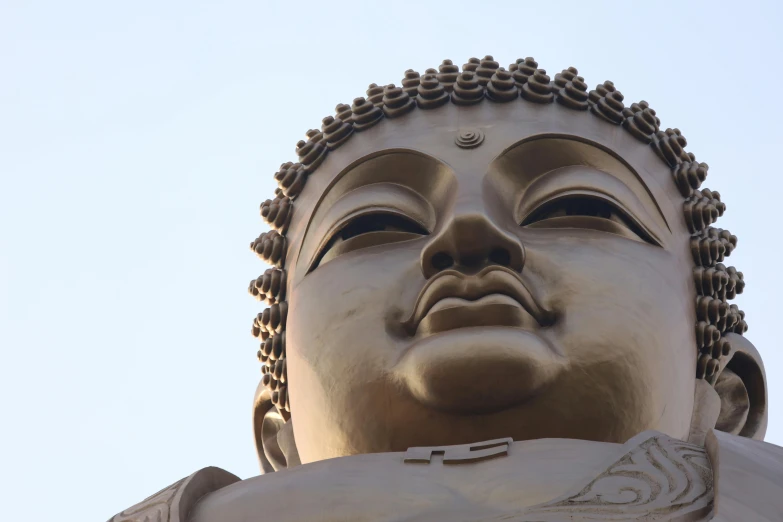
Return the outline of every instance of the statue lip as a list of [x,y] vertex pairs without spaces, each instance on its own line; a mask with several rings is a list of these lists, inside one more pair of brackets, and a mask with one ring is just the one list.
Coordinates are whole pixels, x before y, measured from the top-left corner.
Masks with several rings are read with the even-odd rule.
[[[412,336],[420,330],[420,326],[428,333],[433,333],[454,327],[488,325],[496,322],[498,326],[536,326],[524,317],[530,315],[540,327],[551,325],[553,321],[553,314],[540,306],[517,273],[505,267],[499,266],[489,266],[472,276],[456,270],[445,270],[427,282],[417,298],[412,315],[403,324]],[[453,313],[455,319],[459,319],[458,324],[445,324],[433,316]],[[518,313],[508,313],[514,307]],[[431,314],[433,320],[429,321]]]

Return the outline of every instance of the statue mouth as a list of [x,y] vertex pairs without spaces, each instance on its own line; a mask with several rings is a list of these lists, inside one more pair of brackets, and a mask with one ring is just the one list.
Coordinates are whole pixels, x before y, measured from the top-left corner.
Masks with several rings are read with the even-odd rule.
[[456,270],[445,270],[427,282],[418,297],[412,314],[403,324],[410,335],[427,335],[457,328],[488,326],[502,326],[532,329],[552,325],[554,314],[544,309],[539,305],[518,274],[504,267],[498,266],[490,266],[473,275],[467,275]]
[[547,327],[553,324],[556,315],[540,306],[517,273],[503,266],[489,266],[472,276],[455,270],[445,270],[426,283],[416,302],[412,314],[403,324],[413,341],[403,350],[393,368],[394,379],[403,385],[417,401],[433,409],[458,414],[493,413],[521,404],[552,383],[568,365],[568,360],[553,340]]

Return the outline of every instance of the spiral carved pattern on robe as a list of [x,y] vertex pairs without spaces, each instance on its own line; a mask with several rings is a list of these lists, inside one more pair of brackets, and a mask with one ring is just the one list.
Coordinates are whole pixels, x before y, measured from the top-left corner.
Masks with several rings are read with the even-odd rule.
[[671,438],[658,432],[643,432],[627,442],[622,448],[628,451],[597,476],[575,490],[550,501],[527,508],[516,517],[500,516],[486,521],[513,520],[517,522],[559,522],[569,520],[635,521],[707,520],[714,500],[714,481],[712,467],[706,450],[699,446]]

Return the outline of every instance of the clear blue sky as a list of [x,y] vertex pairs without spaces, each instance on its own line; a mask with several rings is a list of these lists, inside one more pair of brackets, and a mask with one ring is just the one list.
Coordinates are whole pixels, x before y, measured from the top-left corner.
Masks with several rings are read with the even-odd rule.
[[0,235],[0,376],[3,520],[103,520],[204,465],[217,465],[246,478],[257,474],[250,424],[251,398],[260,374],[249,322],[261,307],[245,294],[248,281],[264,270],[246,246],[263,228],[257,205],[273,193],[272,174],[280,163],[294,158],[294,143],[340,103],[363,94],[369,82],[398,83],[407,67],[422,71],[448,57],[462,65],[469,57],[493,54],[504,66],[518,57],[533,56],[551,73],[575,65],[591,86],[611,78],[629,101],[647,99],[667,126],[680,127],[698,158],[711,164],[709,187],[721,191],[729,209],[720,224],[741,238],[731,262],[746,273],[747,291],[737,302],[748,312],[749,336],[766,359],[772,414],[767,440],[783,445],[783,357],[780,352],[781,240],[773,227],[783,185],[777,157],[783,145],[783,76],[781,67],[783,11],[776,1],[523,2],[455,1],[445,2],[137,1],[133,2],[5,0],[0,6]]

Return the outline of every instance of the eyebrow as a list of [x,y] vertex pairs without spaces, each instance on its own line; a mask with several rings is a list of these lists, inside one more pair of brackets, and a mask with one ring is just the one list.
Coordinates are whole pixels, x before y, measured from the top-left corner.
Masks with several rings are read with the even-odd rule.
[[[360,158],[350,164],[340,171],[322,190],[321,196],[314,204],[310,220],[319,211],[323,204],[328,203],[329,197],[333,191],[344,179],[357,174],[357,171],[368,169],[367,176],[360,177],[355,184],[350,185],[347,191],[366,185],[383,181],[388,182],[396,182],[402,185],[412,185],[409,181],[416,181],[399,174],[401,170],[404,171],[405,164],[402,169],[397,169],[393,172],[380,173],[375,169],[370,167],[383,166],[393,159],[406,159],[413,162],[425,162],[435,165],[441,165],[440,161],[429,155],[416,150],[395,148],[387,150],[378,151]],[[383,174],[392,174],[392,176],[383,176]],[[343,196],[337,196],[334,200],[338,199]],[[378,172],[378,176],[372,176]]]
[[[432,156],[417,150],[405,148],[395,148],[377,151],[359,158],[344,168],[338,173],[322,189],[321,194],[314,204],[297,250],[295,263],[300,263],[303,249],[310,244],[310,236],[313,231],[313,222],[317,214],[327,208],[326,212],[334,206],[338,201],[351,192],[363,187],[375,184],[394,184],[407,188],[416,193],[421,194],[421,190],[417,190],[417,186],[423,187],[427,183],[432,181],[425,176],[410,176],[406,164],[414,163],[418,166],[427,165],[434,170],[447,168],[441,161]],[[340,185],[353,176],[357,177],[344,188]],[[393,161],[395,169],[389,169]],[[339,186],[342,191],[335,191]],[[398,164],[400,160],[404,160],[402,164]]]
[[[637,171],[621,158],[597,144],[569,136],[548,136],[522,140],[512,145],[502,152],[492,163],[500,168],[502,172],[520,174],[532,181],[550,172],[567,167],[576,167],[581,166],[609,174],[621,181],[636,195],[643,205],[647,203],[653,207],[662,220],[666,229],[671,233],[671,227],[650,188]],[[642,190],[640,194],[625,180],[631,178]]]

